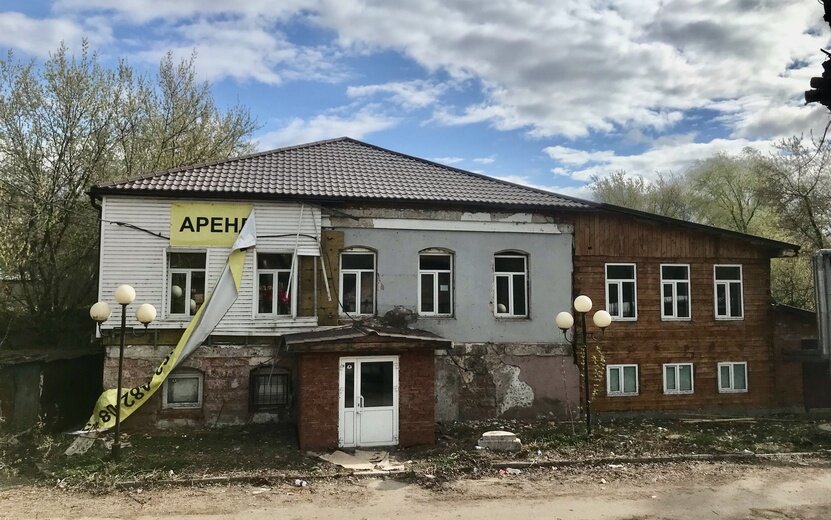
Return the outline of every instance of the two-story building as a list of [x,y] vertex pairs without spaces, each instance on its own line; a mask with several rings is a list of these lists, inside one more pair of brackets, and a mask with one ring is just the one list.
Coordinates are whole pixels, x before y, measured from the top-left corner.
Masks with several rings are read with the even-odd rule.
[[[302,448],[430,443],[436,421],[504,416],[578,415],[581,401],[580,378],[571,346],[553,324],[553,317],[583,292],[615,319],[602,341],[593,371],[602,372],[594,401],[599,409],[609,411],[776,408],[789,404],[776,401],[769,273],[770,258],[795,253],[793,245],[593,203],[494,179],[344,138],[172,170],[95,186],[90,195],[101,208],[100,299],[108,299],[118,284],[133,284],[140,302],[151,302],[160,312],[146,336],[132,338],[125,354],[125,384],[142,384],[171,349],[219,279],[235,235],[248,215],[256,216],[256,244],[245,256],[238,296],[205,343],[167,378],[160,393],[129,419],[127,426],[201,426],[259,421],[296,421]],[[108,349],[104,386],[114,386],[117,349]],[[102,335],[110,339],[118,313],[102,326]]]

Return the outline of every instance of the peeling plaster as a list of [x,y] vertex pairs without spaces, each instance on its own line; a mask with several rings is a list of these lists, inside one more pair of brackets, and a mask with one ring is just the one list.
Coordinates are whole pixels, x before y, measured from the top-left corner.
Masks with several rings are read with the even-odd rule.
[[534,399],[534,391],[530,386],[519,378],[520,372],[520,368],[516,366],[506,364],[500,360],[500,363],[493,367],[491,369],[496,392],[496,402],[499,416],[503,414],[512,408],[523,408],[532,406]]

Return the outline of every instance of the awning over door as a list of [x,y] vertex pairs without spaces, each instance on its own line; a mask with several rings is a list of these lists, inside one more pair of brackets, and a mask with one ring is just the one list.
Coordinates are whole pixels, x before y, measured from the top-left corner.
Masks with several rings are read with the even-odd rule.
[[429,350],[450,349],[454,346],[452,340],[446,339],[427,331],[412,329],[402,329],[371,327],[355,324],[318,331],[289,334],[282,336],[284,352],[290,353],[331,352],[354,354],[384,352],[398,352],[418,350]]

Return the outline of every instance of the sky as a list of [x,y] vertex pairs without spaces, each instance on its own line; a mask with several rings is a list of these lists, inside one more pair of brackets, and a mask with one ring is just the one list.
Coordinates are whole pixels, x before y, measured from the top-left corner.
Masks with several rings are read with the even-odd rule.
[[778,139],[795,135],[820,135],[830,116],[822,106],[804,106],[803,94],[812,76],[819,75],[831,32],[817,0],[163,0],[0,0],[0,48],[13,49],[18,57],[43,59],[62,42],[76,50],[85,37],[106,64],[125,58],[138,69],[153,72],[166,51],[185,58],[196,52],[197,72],[211,83],[220,106],[247,105],[261,126],[254,135],[260,150],[343,136],[347,136],[456,167],[562,193],[588,197],[587,181],[620,170],[653,180],[658,174],[681,173],[696,162],[719,152],[736,154],[748,145],[767,152]]

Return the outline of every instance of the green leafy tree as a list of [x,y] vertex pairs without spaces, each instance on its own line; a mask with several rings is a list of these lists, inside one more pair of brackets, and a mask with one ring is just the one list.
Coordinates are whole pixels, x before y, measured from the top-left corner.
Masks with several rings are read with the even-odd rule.
[[208,83],[197,81],[193,58],[175,64],[170,54],[163,59],[158,73],[152,77],[140,76],[124,61],[114,68],[104,67],[85,42],[76,57],[62,45],[43,63],[19,61],[11,51],[0,63],[0,209],[2,213],[0,251],[0,271],[3,277],[3,312],[9,317],[26,314],[25,323],[37,324],[38,342],[48,344],[66,336],[67,328],[76,322],[74,310],[85,308],[94,297],[97,266],[97,214],[85,194],[91,185],[102,181],[202,161],[229,157],[251,150],[248,138],[256,126],[248,111],[240,106],[221,111],[215,105]]

